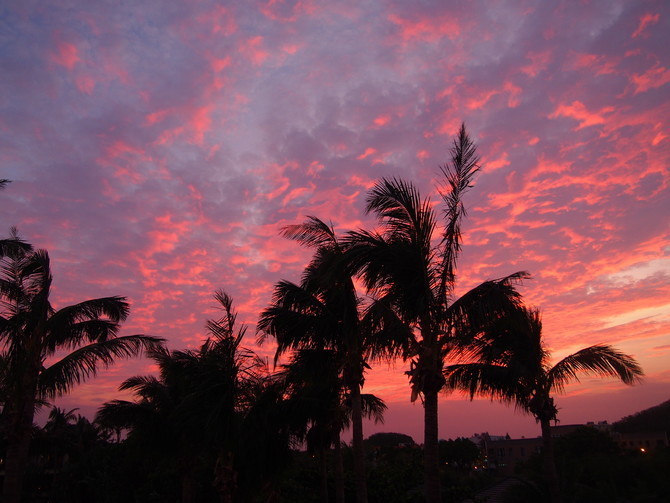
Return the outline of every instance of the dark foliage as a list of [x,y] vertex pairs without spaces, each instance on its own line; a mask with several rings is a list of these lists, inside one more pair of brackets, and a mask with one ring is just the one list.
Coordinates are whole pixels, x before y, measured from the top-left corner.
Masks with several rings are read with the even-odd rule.
[[639,432],[665,432],[670,436],[670,400],[669,400],[658,405],[625,417],[613,425],[614,430],[622,433]]

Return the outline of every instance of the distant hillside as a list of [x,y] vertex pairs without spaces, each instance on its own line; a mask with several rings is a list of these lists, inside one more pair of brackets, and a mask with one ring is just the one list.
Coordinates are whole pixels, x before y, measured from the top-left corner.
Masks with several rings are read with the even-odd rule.
[[630,416],[627,416],[613,424],[613,429],[622,433],[639,432],[657,432],[664,431],[670,435],[670,400],[669,400],[658,405],[636,413]]

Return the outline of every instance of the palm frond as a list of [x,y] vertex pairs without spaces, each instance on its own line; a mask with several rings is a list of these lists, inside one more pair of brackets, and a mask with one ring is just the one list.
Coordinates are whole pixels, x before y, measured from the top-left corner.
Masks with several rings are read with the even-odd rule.
[[531,276],[528,273],[521,271],[499,279],[487,281],[475,287],[453,302],[448,308],[445,316],[448,329],[452,329],[456,332],[447,336],[455,335],[462,348],[473,349],[477,346],[472,342],[479,337],[483,337],[490,340],[503,331],[501,326],[510,322],[515,323],[518,331],[519,326],[527,323],[526,313],[522,308],[522,298],[515,286]]
[[410,324],[402,320],[396,311],[383,299],[373,299],[364,312],[361,322],[361,329],[366,337],[367,356],[373,359],[379,359],[392,360],[398,357],[405,358],[410,356],[410,347],[415,335]]
[[384,415],[388,408],[383,400],[375,395],[371,394],[361,394],[361,404],[363,417],[374,420],[375,424],[384,423]]
[[156,412],[148,402],[134,402],[122,400],[113,400],[105,403],[98,410],[95,417],[94,422],[104,428],[115,429],[124,429],[131,430],[142,424],[150,424],[155,418]]
[[635,383],[641,379],[643,375],[642,369],[633,357],[619,351],[608,345],[595,345],[583,349],[561,360],[548,371],[548,382],[553,390],[562,391],[566,383],[573,379],[579,381],[579,373],[603,377],[616,377],[626,384],[630,385]]
[[442,264],[441,269],[440,294],[443,295],[452,288],[455,281],[455,272],[458,255],[461,249],[461,235],[460,226],[462,218],[467,214],[463,201],[463,194],[471,187],[473,177],[479,169],[478,163],[479,159],[476,153],[476,147],[467,134],[464,123],[462,124],[457,137],[454,141],[451,151],[451,161],[441,169],[446,181],[446,189],[440,190],[445,206],[445,219],[446,223],[443,233],[441,246],[443,250],[441,257]]
[[319,299],[306,289],[289,281],[280,281],[275,285],[271,305],[260,314],[257,329],[260,344],[264,341],[267,336],[272,336],[279,342],[283,350],[305,344],[309,345],[310,338],[316,335],[323,322],[324,315],[328,314],[326,308]]
[[17,259],[32,251],[32,245],[23,240],[17,236],[14,236],[8,239],[0,239],[0,258],[4,258]]
[[106,341],[89,344],[70,353],[44,370],[40,375],[38,388],[40,396],[51,397],[64,394],[73,386],[82,382],[87,378],[96,374],[99,366],[108,367],[118,358],[123,358],[137,355],[143,350],[150,349],[162,344],[164,339],[151,336],[139,335],[133,335],[110,339]]
[[337,241],[332,224],[328,225],[320,219],[314,216],[307,216],[305,222],[299,224],[286,226],[282,228],[281,233],[286,238],[296,241],[302,245],[307,247],[314,248],[329,247],[335,245]]
[[502,401],[506,403],[519,403],[519,398],[529,392],[513,370],[503,365],[476,362],[450,365],[444,368],[443,373],[446,380],[445,391],[461,391],[467,393],[471,399],[477,396],[484,396]]
[[374,212],[384,223],[388,239],[407,241],[422,250],[422,254],[429,254],[433,234],[436,224],[435,216],[429,199],[422,200],[418,191],[412,183],[396,178],[388,179],[384,178],[369,191],[367,198],[366,213]]
[[80,303],[68,306],[57,311],[51,318],[61,323],[74,323],[87,320],[105,318],[115,323],[118,323],[126,320],[129,313],[129,306],[126,297],[118,296],[114,296],[87,300]]

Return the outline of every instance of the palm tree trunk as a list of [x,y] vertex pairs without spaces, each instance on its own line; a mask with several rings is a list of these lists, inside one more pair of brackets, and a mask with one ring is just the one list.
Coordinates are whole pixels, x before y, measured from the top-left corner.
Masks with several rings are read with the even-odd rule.
[[549,488],[551,503],[561,503],[562,500],[558,476],[555,464],[553,444],[553,439],[551,436],[550,425],[550,421],[545,419],[540,419],[543,443],[543,463],[544,475]]
[[354,474],[356,493],[356,501],[359,503],[367,503],[367,492],[365,462],[365,455],[363,441],[362,416],[362,405],[361,400],[360,385],[357,383],[350,387],[352,406],[352,428],[353,432],[352,443],[354,458]]
[[438,456],[438,392],[433,390],[424,390],[424,457],[425,495],[427,503],[441,503],[440,478]]
[[215,468],[215,476],[214,485],[217,490],[218,491],[221,503],[232,503],[234,500],[234,494],[237,488],[237,474],[234,467],[234,457],[231,451],[222,451],[218,457]]
[[319,449],[319,462],[321,481],[321,503],[328,503],[329,500],[328,485],[327,460],[326,455],[326,448],[323,447]]
[[7,450],[5,464],[5,473],[3,485],[3,493],[2,502],[7,503],[20,503],[22,491],[23,478],[28,460],[34,414],[35,394],[35,379],[32,386],[26,386],[27,390],[17,405],[16,410],[9,410],[9,423],[10,427],[7,440]]
[[181,503],[192,503],[195,501],[196,491],[195,468],[195,460],[191,459],[187,464],[182,466],[181,481]]
[[335,447],[335,471],[334,469],[336,493],[335,498],[336,503],[344,503],[345,499],[344,482],[344,475],[343,456],[341,442],[339,432],[337,435]]

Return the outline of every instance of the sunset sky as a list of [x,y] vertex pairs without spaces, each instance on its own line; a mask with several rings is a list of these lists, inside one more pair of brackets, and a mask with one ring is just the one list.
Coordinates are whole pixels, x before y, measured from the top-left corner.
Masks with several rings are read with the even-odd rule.
[[[670,399],[670,2],[664,1],[345,1],[69,1],[7,0],[0,5],[0,177],[14,180],[0,195],[0,233],[15,225],[23,238],[51,254],[54,277],[52,301],[56,308],[96,296],[125,295],[131,301],[131,316],[121,332],[165,336],[171,349],[195,347],[205,338],[204,321],[217,315],[212,294],[221,287],[234,297],[241,321],[249,325],[247,345],[269,356],[273,345],[255,348],[256,314],[269,303],[273,284],[282,279],[297,281],[310,253],[278,235],[281,227],[314,215],[331,222],[339,232],[374,225],[363,213],[366,192],[381,176],[409,179],[437,202],[436,185],[456,128],[464,121],[480,152],[482,169],[465,201],[470,214],[463,224],[464,246],[457,276],[460,294],[481,281],[525,269],[534,275],[521,289],[528,303],[542,308],[546,341],[556,359],[590,344],[609,343],[638,358],[647,375],[644,384],[628,390],[617,382],[585,379],[557,401],[563,423],[612,420]],[[486,431],[515,436],[540,434],[533,420],[499,404],[447,395],[441,399],[440,436],[446,438]],[[411,405],[404,362],[376,365],[367,378],[365,391],[378,394],[389,403],[386,426],[366,426],[366,432],[399,431],[421,438],[423,413],[420,404]],[[106,400],[123,397],[116,389],[127,376],[152,371],[147,359],[122,361],[57,404],[91,414]]]

